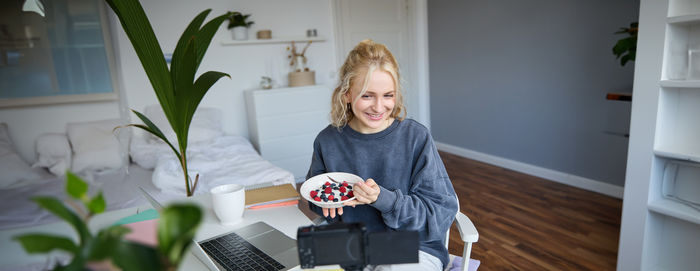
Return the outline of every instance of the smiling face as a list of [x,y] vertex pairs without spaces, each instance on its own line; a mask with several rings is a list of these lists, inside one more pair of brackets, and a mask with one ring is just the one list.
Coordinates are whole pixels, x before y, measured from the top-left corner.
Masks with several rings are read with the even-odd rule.
[[353,82],[349,91],[345,96],[346,101],[351,103],[351,109],[354,116],[349,122],[350,127],[359,132],[365,134],[376,133],[382,131],[391,125],[394,119],[391,115],[394,109],[396,98],[396,85],[392,76],[390,73],[382,70],[376,69],[370,75],[366,85],[366,91],[362,93],[363,82],[367,76],[357,76]]

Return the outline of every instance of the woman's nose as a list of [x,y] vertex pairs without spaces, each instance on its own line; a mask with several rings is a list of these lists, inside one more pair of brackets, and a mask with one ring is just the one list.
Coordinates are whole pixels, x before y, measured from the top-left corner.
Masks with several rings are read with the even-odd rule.
[[380,109],[382,105],[382,99],[380,98],[376,98],[374,102],[374,105],[375,109]]

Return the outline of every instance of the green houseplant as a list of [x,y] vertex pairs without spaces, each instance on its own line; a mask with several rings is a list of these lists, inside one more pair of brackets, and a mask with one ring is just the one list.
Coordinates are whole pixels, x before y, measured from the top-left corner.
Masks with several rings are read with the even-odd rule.
[[70,262],[64,266],[55,266],[53,270],[84,270],[93,263],[102,262],[107,262],[109,267],[115,266],[122,270],[175,270],[182,260],[202,218],[202,212],[196,205],[188,204],[176,204],[168,206],[161,211],[157,229],[158,247],[152,247],[125,240],[121,238],[131,230],[121,225],[115,225],[99,230],[95,235],[88,229],[87,222],[95,215],[103,212],[106,208],[106,204],[101,192],[93,197],[87,196],[88,184],[69,171],[66,175],[66,192],[72,199],[67,202],[73,207],[73,211],[57,199],[52,197],[36,197],[32,199],[41,207],[67,222],[76,232],[78,236],[77,243],[68,237],[36,233],[20,235],[14,237],[28,253],[46,253],[56,250],[65,251],[73,256]]
[[619,31],[615,32],[615,34],[626,34],[629,36],[618,40],[618,41],[613,48],[613,54],[617,56],[615,57],[620,60],[621,65],[623,66],[629,61],[635,61],[636,55],[636,50],[638,30],[638,22],[634,22],[630,24],[630,27],[621,27]]
[[143,9],[138,0],[106,0],[119,19],[148,77],[159,102],[169,122],[177,137],[177,148],[166,138],[161,130],[157,127],[144,115],[136,111],[132,110],[144,124],[132,124],[128,126],[141,128],[166,142],[177,156],[182,168],[184,176],[187,196],[193,196],[198,180],[198,175],[193,178],[188,174],[186,153],[189,128],[194,114],[199,104],[212,85],[224,76],[231,77],[227,74],[215,71],[209,71],[202,74],[195,80],[195,74],[209,46],[213,36],[224,21],[228,18],[228,14],[218,16],[202,26],[205,18],[211,10],[207,9],[196,16],[187,27],[179,39],[172,56],[170,68],[166,64],[163,52],[157,40],[150,23]]
[[228,29],[232,30],[233,38],[235,40],[246,40],[248,32],[247,32],[249,27],[255,23],[252,21],[246,21],[252,15],[250,14],[243,15],[241,12],[233,11],[235,12],[228,12],[226,15],[229,22]]

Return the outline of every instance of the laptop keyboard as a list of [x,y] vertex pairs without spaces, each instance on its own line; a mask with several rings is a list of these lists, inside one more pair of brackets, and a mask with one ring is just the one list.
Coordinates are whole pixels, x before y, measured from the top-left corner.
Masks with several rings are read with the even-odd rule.
[[282,270],[284,266],[251,244],[235,233],[231,233],[226,235],[218,237],[208,241],[199,244],[209,256],[210,255],[216,262],[227,270]]

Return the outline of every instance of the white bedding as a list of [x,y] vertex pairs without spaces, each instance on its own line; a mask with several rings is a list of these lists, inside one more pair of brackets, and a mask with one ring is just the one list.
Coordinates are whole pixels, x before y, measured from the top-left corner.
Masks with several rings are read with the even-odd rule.
[[[239,136],[222,136],[209,141],[190,144],[187,151],[188,169],[192,179],[199,173],[199,179],[195,193],[206,193],[212,188],[221,184],[236,183],[246,185],[264,182],[285,183],[295,183],[292,173],[277,167],[260,157],[247,139]],[[171,195],[185,195],[184,176],[179,162],[171,149],[161,142],[150,142],[140,150],[132,150],[132,157],[139,157],[134,161],[156,161],[152,179],[154,186],[160,190],[162,194]],[[148,167],[151,163],[141,165]]]
[[[103,191],[107,204],[108,210],[112,210],[148,204],[137,188],[141,186],[159,200],[167,200],[185,196],[184,179],[178,163],[172,150],[163,143],[134,140],[132,143],[131,154],[133,162],[127,170],[115,171],[94,175],[87,179],[92,179],[90,186],[91,194],[99,189]],[[191,172],[195,170],[200,173],[199,183],[195,194],[208,193],[210,188],[220,184],[237,183],[246,185],[266,182],[285,183],[295,183],[292,173],[275,166],[259,156],[247,139],[239,136],[223,136],[210,141],[191,144],[188,148],[188,166]],[[58,220],[38,207],[29,198],[40,195],[49,195],[66,199],[64,188],[65,181],[55,177],[35,181],[30,185],[16,188],[0,190],[0,197],[5,205],[0,210],[0,230],[48,223]],[[154,170],[143,167],[149,167],[149,160],[153,163]]]
[[[65,180],[52,176],[32,183],[32,184],[12,189],[6,189],[0,190],[0,196],[3,200],[3,208],[0,208],[0,230],[45,224],[50,222],[59,221],[56,217],[38,207],[30,198],[37,196],[51,196],[63,199],[68,199],[65,190]],[[131,165],[128,173],[124,171],[116,171],[92,176],[95,180],[90,183],[89,195],[94,195],[98,190],[102,190],[106,201],[108,210],[113,210],[148,204],[146,200],[141,197],[134,183],[139,182],[145,183],[150,180],[151,171],[143,169],[136,165]]]

